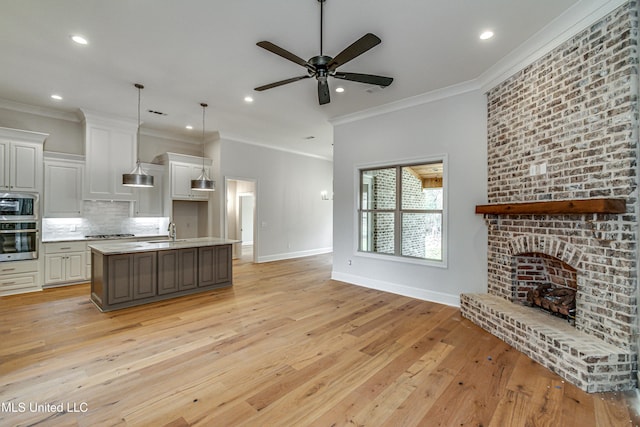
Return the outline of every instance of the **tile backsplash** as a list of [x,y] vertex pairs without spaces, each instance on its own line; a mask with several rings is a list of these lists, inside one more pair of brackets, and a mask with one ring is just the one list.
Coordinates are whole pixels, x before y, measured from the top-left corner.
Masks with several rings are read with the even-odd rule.
[[83,218],[42,218],[42,237],[44,241],[50,240],[83,238],[87,235],[102,234],[114,234],[129,233],[137,235],[158,235],[165,234],[168,226],[169,217],[152,217],[142,218],[130,216],[130,203],[119,201],[83,201],[84,214]]

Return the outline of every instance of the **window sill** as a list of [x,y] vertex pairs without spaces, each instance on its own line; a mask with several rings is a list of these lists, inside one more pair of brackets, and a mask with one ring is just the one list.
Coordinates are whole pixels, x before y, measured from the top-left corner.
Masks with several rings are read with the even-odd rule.
[[440,260],[434,260],[414,258],[374,253],[358,251],[354,252],[354,256],[358,257],[402,263],[418,265],[430,267],[442,268],[446,269],[447,265],[446,260],[438,261]]

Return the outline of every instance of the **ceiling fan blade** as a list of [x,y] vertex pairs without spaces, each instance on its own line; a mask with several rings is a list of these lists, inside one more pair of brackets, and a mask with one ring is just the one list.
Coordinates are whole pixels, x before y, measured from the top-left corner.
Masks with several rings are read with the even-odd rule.
[[262,91],[294,82],[304,79],[310,78],[312,76],[308,75],[303,75],[305,76],[301,76],[287,79],[269,84],[257,87],[253,90],[259,91]]
[[384,87],[388,86],[393,82],[393,78],[375,75],[364,74],[356,73],[348,73],[336,73],[333,77],[340,79],[348,80],[353,81],[375,85]]
[[323,79],[318,79],[318,96],[319,104],[322,105],[326,104],[330,102],[330,92],[327,80],[325,78]]
[[263,48],[290,61],[307,68],[315,72],[315,67],[296,55],[270,42],[266,41],[260,41],[256,45]]
[[353,43],[337,55],[328,65],[328,70],[331,71],[364,53],[370,49],[381,43],[381,39],[371,33],[368,33]]

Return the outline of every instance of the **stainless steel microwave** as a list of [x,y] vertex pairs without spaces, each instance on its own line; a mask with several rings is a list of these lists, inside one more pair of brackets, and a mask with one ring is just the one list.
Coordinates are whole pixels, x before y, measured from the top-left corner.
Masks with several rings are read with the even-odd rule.
[[0,193],[0,221],[21,221],[38,220],[38,195],[29,193]]

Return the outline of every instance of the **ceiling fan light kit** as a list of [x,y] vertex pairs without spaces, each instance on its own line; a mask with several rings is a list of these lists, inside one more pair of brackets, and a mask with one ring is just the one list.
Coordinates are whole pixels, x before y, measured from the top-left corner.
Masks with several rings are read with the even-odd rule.
[[323,6],[326,0],[317,0],[321,5],[320,20],[320,54],[306,61],[294,54],[268,41],[261,41],[257,43],[258,46],[308,69],[307,74],[256,87],[255,91],[262,91],[312,77],[316,78],[318,87],[318,99],[320,106],[330,102],[330,92],[328,82],[329,77],[386,87],[392,83],[393,78],[375,75],[345,72],[338,72],[336,69],[381,43],[381,39],[371,33],[366,34],[334,57],[323,55]]

